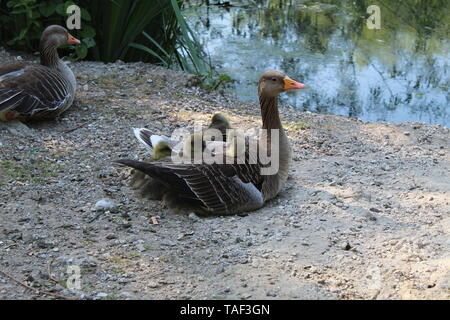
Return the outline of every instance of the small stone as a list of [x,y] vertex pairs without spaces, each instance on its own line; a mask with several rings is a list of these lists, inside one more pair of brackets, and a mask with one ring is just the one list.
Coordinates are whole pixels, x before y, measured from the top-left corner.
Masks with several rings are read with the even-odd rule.
[[165,246],[175,247],[177,244],[176,242],[169,240],[165,240],[161,241],[161,244]]
[[146,250],[146,249],[144,245],[142,244],[137,244],[136,247],[137,250],[141,252],[147,251]]
[[131,299],[133,297],[131,293],[125,291],[120,293],[119,292],[119,296],[126,299]]
[[102,199],[96,202],[94,209],[96,211],[108,211],[112,212],[116,210],[117,209],[117,205],[114,200],[105,198],[106,199]]
[[192,212],[193,213],[190,213],[188,217],[194,222],[199,222],[201,220],[196,214]]
[[217,274],[221,274],[221,273],[225,272],[225,269],[223,265],[222,265],[218,267],[216,271]]
[[132,224],[127,222],[125,223],[120,224],[120,228],[124,229],[128,229],[131,228]]
[[128,279],[124,278],[120,278],[116,281],[118,281],[118,283],[123,284],[129,283],[131,281]]
[[347,241],[342,247],[343,250],[348,251],[353,248],[351,246]]
[[271,297],[276,297],[277,295],[277,293],[273,291],[268,291],[266,294],[266,296]]
[[229,288],[225,288],[221,290],[216,294],[220,296],[221,295],[225,295],[229,293],[230,293],[231,289]]

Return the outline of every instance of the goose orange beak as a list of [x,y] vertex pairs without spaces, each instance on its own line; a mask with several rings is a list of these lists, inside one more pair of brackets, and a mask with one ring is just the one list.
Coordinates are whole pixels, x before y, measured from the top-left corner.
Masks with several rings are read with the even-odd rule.
[[67,44],[76,45],[81,43],[80,40],[79,40],[74,37],[69,33],[68,36]]
[[287,91],[292,91],[300,89],[303,89],[307,87],[306,85],[295,81],[288,77],[285,77],[284,80],[284,90]]

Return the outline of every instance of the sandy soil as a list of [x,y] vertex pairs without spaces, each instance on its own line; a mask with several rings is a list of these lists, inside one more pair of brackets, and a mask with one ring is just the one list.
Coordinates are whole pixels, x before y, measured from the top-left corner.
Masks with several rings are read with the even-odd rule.
[[[294,149],[294,159],[286,189],[262,209],[243,216],[205,218],[171,213],[158,202],[138,199],[128,187],[129,169],[113,167],[112,161],[121,158],[145,159],[145,151],[134,138],[131,127],[146,127],[158,134],[169,134],[177,127],[191,126],[194,120],[208,121],[213,112],[222,111],[229,115],[235,127],[249,128],[261,124],[258,103],[245,103],[219,92],[208,93],[195,86],[195,80],[183,73],[143,64],[108,64],[81,62],[71,65],[77,75],[79,88],[74,106],[58,121],[29,124],[28,128],[0,129],[0,299],[55,299],[63,297],[84,299],[450,299],[450,132],[448,128],[417,123],[369,123],[337,116],[299,112],[287,106],[282,109],[282,116]],[[100,199],[109,199],[112,208],[102,210],[94,207]],[[75,275],[69,272],[80,268],[80,290],[73,289]],[[24,285],[49,294],[42,296]],[[0,64],[8,58],[4,51],[0,56]],[[297,93],[307,95],[308,90]]]

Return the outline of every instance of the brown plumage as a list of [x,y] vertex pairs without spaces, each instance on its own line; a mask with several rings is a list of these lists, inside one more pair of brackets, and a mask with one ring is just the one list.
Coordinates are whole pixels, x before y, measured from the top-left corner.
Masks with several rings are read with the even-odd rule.
[[259,148],[267,149],[275,155],[275,151],[269,143],[272,136],[271,129],[277,129],[279,133],[273,144],[279,148],[278,158],[274,161],[279,163],[279,169],[272,173],[267,174],[262,172],[268,168],[269,164],[263,164],[258,154],[251,153],[247,149],[239,159],[237,155],[230,161],[223,164],[215,163],[211,164],[173,163],[168,159],[149,163],[132,160],[121,160],[117,162],[135,169],[152,178],[166,188],[171,207],[179,208],[184,206],[190,209],[195,208],[197,212],[211,214],[236,214],[261,208],[267,200],[274,198],[282,188],[287,178],[291,155],[291,149],[279,117],[277,97],[282,92],[306,88],[303,84],[294,81],[279,71],[274,70],[264,73],[259,82],[258,89],[263,123],[262,128],[269,130],[267,134],[261,134],[258,143]]
[[57,48],[62,45],[67,44],[79,44],[80,41],[71,36],[66,29],[60,26],[54,25],[46,28],[42,35],[40,43],[40,54],[41,64],[18,62],[0,66],[0,120],[12,120],[17,119],[31,120],[51,118],[55,118],[71,106],[75,96],[76,84],[75,76],[67,65],[59,59]]

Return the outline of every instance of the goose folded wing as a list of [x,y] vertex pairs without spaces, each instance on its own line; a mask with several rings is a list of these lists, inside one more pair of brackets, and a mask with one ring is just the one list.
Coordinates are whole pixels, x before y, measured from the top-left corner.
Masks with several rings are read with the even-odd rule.
[[12,110],[24,115],[28,116],[58,109],[63,104],[70,98],[70,94],[67,89],[69,85],[67,81],[58,73],[38,65],[15,64],[6,68],[0,69],[0,111],[5,111]]
[[246,185],[252,185],[252,189],[256,191],[261,190],[262,179],[259,173],[259,165],[237,164],[176,164],[164,162],[157,162],[147,163],[130,160],[122,160],[118,162],[130,166],[147,174],[156,179],[168,187],[173,191],[181,198],[191,201],[197,202],[208,210],[220,214],[228,214],[233,212],[237,207],[250,200],[251,196]]

